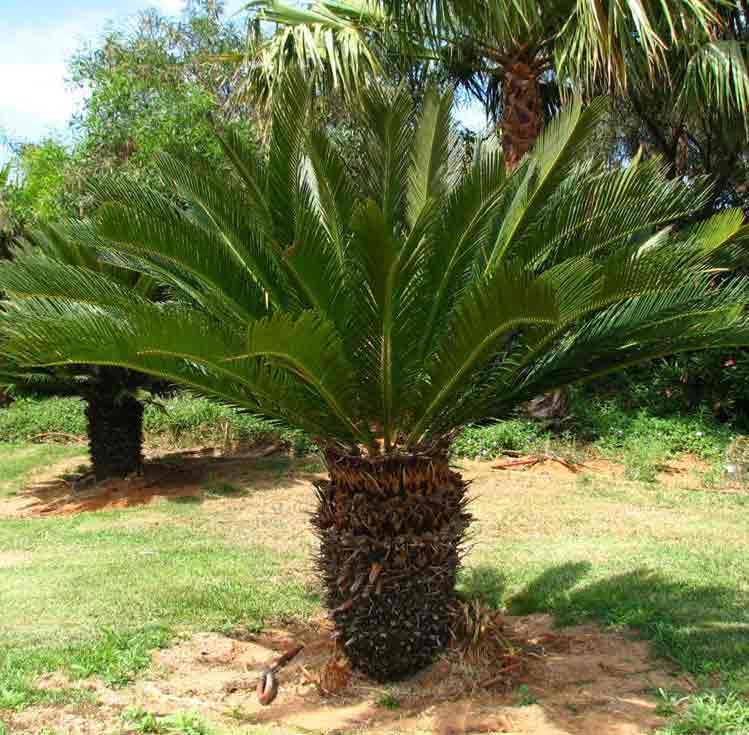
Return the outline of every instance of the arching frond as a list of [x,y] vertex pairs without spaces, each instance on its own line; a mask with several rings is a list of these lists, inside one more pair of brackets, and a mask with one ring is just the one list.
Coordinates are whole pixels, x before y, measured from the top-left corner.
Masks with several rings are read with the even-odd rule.
[[[749,283],[721,275],[747,250],[747,230],[740,212],[729,210],[696,225],[679,227],[706,203],[707,187],[668,178],[662,163],[635,159],[625,169],[607,170],[584,158],[604,105],[575,103],[548,127],[537,149],[509,174],[495,140],[481,146],[472,165],[456,167],[449,95],[431,94],[418,112],[405,92],[372,88],[361,109],[362,176],[354,180],[328,131],[307,124],[307,83],[297,75],[276,99],[267,152],[251,150],[231,133],[221,132],[228,172],[205,171],[195,162],[162,155],[157,164],[181,197],[179,206],[134,184],[105,183],[96,194],[103,202],[94,224],[71,223],[46,235],[51,242],[64,233],[75,243],[74,257],[65,262],[27,253],[0,268],[0,288],[9,295],[0,315],[0,355],[16,366],[118,365],[168,380],[312,433],[320,442],[353,452],[399,452],[444,445],[463,424],[505,411],[539,392],[595,377],[633,363],[684,350],[749,343]],[[158,281],[166,296],[160,304],[130,287],[139,278]],[[109,269],[120,268],[125,281],[113,282]]]

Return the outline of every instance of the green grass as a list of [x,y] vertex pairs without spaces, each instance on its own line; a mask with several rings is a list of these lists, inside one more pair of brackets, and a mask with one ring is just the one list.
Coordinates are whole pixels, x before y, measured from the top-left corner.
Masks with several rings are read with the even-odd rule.
[[0,444],[0,466],[3,470],[0,474],[0,497],[7,496],[17,493],[34,470],[46,467],[67,458],[80,456],[82,462],[86,462],[86,449],[79,446],[70,446],[51,444],[30,445]]
[[536,447],[548,438],[548,434],[544,432],[538,424],[526,419],[515,419],[481,426],[471,426],[465,429],[457,438],[453,446],[453,452],[456,456],[477,459],[495,458],[500,455],[502,450],[528,451]]
[[212,735],[212,731],[205,722],[197,713],[183,712],[168,716],[157,716],[145,710],[138,708],[128,708],[122,715],[123,725],[127,728],[128,732],[158,735]]
[[747,735],[749,731],[749,701],[731,692],[709,692],[685,698],[686,702],[677,710],[669,724],[658,730],[656,735]]
[[[671,719],[661,735],[746,735],[744,701],[739,695],[749,689],[749,494],[665,488],[652,480],[659,463],[688,450],[717,467],[732,432],[704,420],[630,413],[604,400],[579,419],[579,435],[552,436],[524,419],[466,430],[457,443],[459,455],[493,458],[504,449],[571,449],[582,435],[601,453],[624,460],[628,477],[641,482],[615,483],[592,477],[571,481],[567,492],[551,498],[538,480],[514,505],[483,517],[481,524],[495,528],[472,555],[461,582],[464,593],[516,614],[551,611],[563,625],[593,620],[647,638],[676,670],[689,670],[705,687],[720,683],[721,691],[704,692],[668,705]],[[35,676],[60,670],[73,680],[96,675],[116,687],[137,678],[150,661],[150,652],[193,630],[259,629],[265,622],[307,618],[320,603],[286,572],[300,557],[280,554],[254,544],[230,509],[222,523],[236,526],[236,532],[221,532],[213,517],[217,504],[191,498],[144,508],[34,520],[0,520],[0,712],[39,703],[56,704],[92,697],[79,688],[44,689],[34,686]],[[15,491],[35,468],[84,451],[79,447],[24,445],[0,445],[0,494]],[[170,431],[177,438],[199,434],[216,406],[184,398],[176,406]],[[202,486],[207,498],[243,498],[249,489],[242,481],[209,478]],[[273,457],[256,461],[257,467],[283,480],[290,463]],[[207,411],[198,421],[191,412],[197,406]],[[168,722],[155,723],[167,734]]]
[[0,610],[4,625],[0,629],[0,708],[19,708],[36,702],[82,696],[81,690],[43,690],[33,687],[34,676],[61,669],[73,679],[97,676],[116,686],[128,682],[150,663],[150,652],[185,630],[224,630],[239,626],[257,630],[267,619],[280,620],[307,615],[317,604],[296,582],[286,580],[282,570],[291,559],[249,545],[234,545],[207,532],[208,512],[195,507],[179,517],[180,523],[155,523],[145,509],[89,514],[66,518],[0,521],[0,552],[34,560],[33,564],[21,562],[2,569],[3,583]]
[[541,478],[517,490],[523,500],[486,511],[481,525],[492,530],[492,542],[483,541],[471,557],[472,565],[463,575],[461,583],[464,593],[496,608],[507,607],[512,614],[551,612],[563,626],[590,620],[625,629],[653,642],[656,653],[670,660],[676,669],[688,671],[707,682],[716,677],[732,690],[749,692],[749,539],[749,493],[680,489],[655,484],[621,483],[598,477],[570,480],[565,492],[549,495]]
[[379,697],[376,702],[376,706],[393,711],[399,710],[402,706],[400,701],[393,693],[387,692]]

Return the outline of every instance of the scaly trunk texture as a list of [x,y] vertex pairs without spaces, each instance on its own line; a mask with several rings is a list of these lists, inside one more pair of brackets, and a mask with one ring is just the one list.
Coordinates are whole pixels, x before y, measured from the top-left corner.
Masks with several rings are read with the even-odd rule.
[[378,681],[396,681],[422,669],[448,644],[450,636],[448,608],[453,596],[465,533],[472,519],[466,510],[466,483],[449,466],[446,455],[389,455],[373,458],[326,454],[329,480],[316,483],[318,507],[312,521],[320,540],[318,564],[324,582],[325,600],[336,628],[336,637],[354,667]]
[[538,71],[531,65],[522,61],[514,61],[506,71],[503,86],[504,107],[500,125],[502,133],[502,145],[508,171],[514,169],[526,153],[531,150],[540,134],[542,126],[542,113],[541,96]]
[[130,395],[121,396],[102,387],[100,390],[87,396],[86,412],[91,459],[94,473],[97,481],[126,476],[141,469],[142,463],[142,441],[143,405]]

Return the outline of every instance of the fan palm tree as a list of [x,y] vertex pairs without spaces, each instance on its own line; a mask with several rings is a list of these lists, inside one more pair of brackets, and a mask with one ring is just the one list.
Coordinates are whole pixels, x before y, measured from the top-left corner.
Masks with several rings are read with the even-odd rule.
[[[720,29],[742,10],[732,2],[720,3],[709,0],[674,0],[658,3],[563,0],[540,2],[533,0],[454,0],[314,0],[304,9],[283,0],[256,0],[247,6],[261,19],[277,23],[280,29],[265,42],[252,44],[248,83],[253,92],[271,95],[286,66],[299,67],[323,88],[354,90],[393,68],[433,63],[445,70],[452,79],[485,105],[488,112],[499,121],[506,163],[513,168],[531,148],[540,134],[546,115],[557,106],[561,93],[571,85],[587,91],[625,89],[632,70],[660,83],[680,85],[674,92],[684,105],[699,99],[726,110],[746,105],[749,89],[745,50],[741,45],[721,38]],[[690,57],[688,76],[671,79],[668,73],[669,58],[676,53]]]
[[408,94],[371,88],[362,102],[363,179],[354,181],[326,131],[315,126],[307,83],[293,75],[276,98],[267,155],[261,156],[232,132],[218,132],[231,167],[219,172],[162,154],[155,163],[181,196],[182,206],[135,184],[108,187],[93,231],[76,235],[185,292],[183,302],[158,304],[124,291],[95,271],[57,266],[42,272],[22,260],[0,270],[0,286],[11,295],[5,307],[6,352],[22,364],[44,366],[84,363],[122,366],[165,378],[309,433],[320,445],[329,476],[316,484],[318,508],[312,519],[321,544],[318,559],[328,607],[342,648],[356,667],[381,681],[403,677],[425,666],[449,640],[449,610],[469,518],[465,483],[449,464],[450,441],[466,423],[507,413],[530,396],[669,353],[749,342],[749,322],[744,315],[748,286],[741,278],[718,290],[714,269],[743,242],[742,215],[730,210],[680,234],[666,226],[702,205],[705,188],[668,180],[659,162],[634,160],[626,170],[604,170],[580,157],[605,109],[599,100],[585,109],[577,102],[548,126],[531,156],[508,175],[498,143],[482,145],[467,173],[453,161],[459,152],[451,116],[452,96],[429,92],[418,115]]
[[[14,394],[35,394],[82,397],[86,405],[87,429],[92,470],[97,481],[123,477],[140,470],[142,463],[143,403],[138,394],[157,388],[157,382],[152,376],[123,367],[104,365],[51,366],[46,368],[28,368],[0,355],[0,386]],[[11,251],[14,262],[2,265],[11,282],[14,276],[27,270],[33,271],[36,278],[45,281],[44,294],[57,287],[59,294],[75,280],[93,275],[122,295],[123,299],[150,299],[162,297],[162,288],[157,281],[142,273],[104,262],[88,249],[79,246],[64,226],[42,225],[37,229],[28,231],[20,246]],[[0,327],[0,354],[5,334]]]

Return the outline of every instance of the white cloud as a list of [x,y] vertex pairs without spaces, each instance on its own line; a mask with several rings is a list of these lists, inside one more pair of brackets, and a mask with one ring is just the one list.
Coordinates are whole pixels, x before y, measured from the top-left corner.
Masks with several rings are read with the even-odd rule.
[[0,127],[13,138],[32,139],[52,130],[64,130],[82,96],[82,90],[71,90],[65,82],[66,70],[65,63],[0,63],[0,76],[3,80],[3,99],[0,103]]
[[184,9],[185,0],[154,0],[153,5],[164,14],[172,16],[180,15]]
[[[108,0],[97,0],[91,10],[72,13],[66,3],[46,6],[38,11],[30,8],[29,21],[13,22],[3,28],[3,36],[0,45],[0,134],[4,132],[14,139],[33,140],[53,131],[62,134],[68,133],[68,121],[85,94],[81,89],[73,89],[66,83],[68,59],[82,43],[94,40],[102,34],[109,20],[119,23],[150,6],[169,16],[179,16],[184,8],[185,0],[122,0],[115,5]],[[226,7],[229,13],[240,9],[247,0],[229,0]]]
[[85,17],[74,21],[47,27],[31,27],[17,28],[6,36],[0,48],[0,128],[13,138],[25,140],[36,138],[52,130],[64,131],[71,116],[82,96],[81,90],[73,89],[66,82],[67,70],[66,61],[84,39],[82,32],[91,26],[89,18]]

